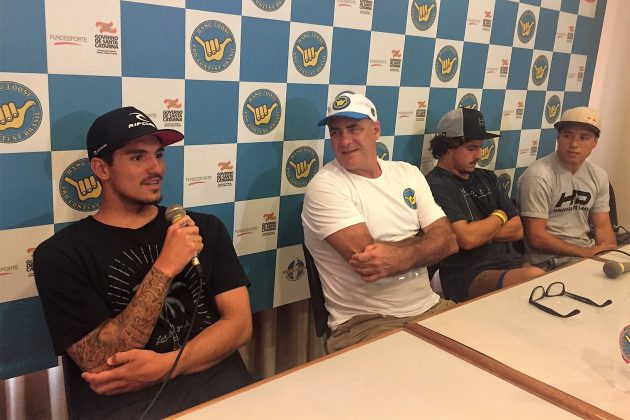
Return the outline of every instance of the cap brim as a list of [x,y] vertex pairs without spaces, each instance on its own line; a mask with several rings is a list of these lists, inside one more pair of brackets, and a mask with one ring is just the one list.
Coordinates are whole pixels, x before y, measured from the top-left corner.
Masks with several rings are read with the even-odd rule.
[[342,112],[344,111],[330,115],[323,119],[316,125],[321,126],[325,126],[330,118],[339,117],[345,117],[355,119],[365,119],[369,118],[369,116],[365,114],[356,112]]
[[554,124],[554,129],[559,130],[566,126],[573,125],[579,126],[583,128],[591,130],[595,135],[599,136],[600,134],[600,130],[596,127],[590,124],[582,122],[572,121],[559,121]]
[[170,129],[161,129],[151,134],[157,136],[160,140],[163,146],[167,146],[174,143],[178,142],[184,139],[184,135],[180,132],[176,130]]
[[484,132],[480,133],[476,133],[474,136],[466,136],[465,139],[466,141],[483,140],[500,137],[500,135],[488,132]]

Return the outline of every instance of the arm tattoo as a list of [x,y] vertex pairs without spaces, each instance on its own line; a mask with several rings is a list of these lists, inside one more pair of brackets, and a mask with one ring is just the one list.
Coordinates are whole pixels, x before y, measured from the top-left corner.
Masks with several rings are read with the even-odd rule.
[[85,371],[95,371],[107,369],[106,360],[115,353],[144,347],[150,336],[162,307],[172,279],[153,266],[144,278],[128,306],[115,317],[106,321],[71,346],[67,348],[68,355]]

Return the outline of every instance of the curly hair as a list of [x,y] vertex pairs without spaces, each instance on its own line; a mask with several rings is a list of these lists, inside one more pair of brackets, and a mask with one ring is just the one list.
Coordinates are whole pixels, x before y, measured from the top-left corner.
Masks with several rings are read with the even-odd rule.
[[446,153],[449,149],[453,149],[458,147],[464,143],[466,139],[462,136],[458,137],[448,137],[443,133],[441,134],[436,134],[430,141],[430,149],[434,158],[438,159]]

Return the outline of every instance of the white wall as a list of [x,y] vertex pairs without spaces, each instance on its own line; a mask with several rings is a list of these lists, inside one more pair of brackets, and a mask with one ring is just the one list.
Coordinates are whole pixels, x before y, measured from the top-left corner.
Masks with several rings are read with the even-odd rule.
[[630,230],[630,190],[629,185],[630,178],[630,105],[630,77],[628,77],[628,67],[630,63],[630,44],[628,26],[630,22],[630,9],[628,0],[608,0],[604,20],[589,106],[600,110],[602,117],[602,133],[598,145],[593,152],[591,160],[606,169],[615,192],[619,223]]

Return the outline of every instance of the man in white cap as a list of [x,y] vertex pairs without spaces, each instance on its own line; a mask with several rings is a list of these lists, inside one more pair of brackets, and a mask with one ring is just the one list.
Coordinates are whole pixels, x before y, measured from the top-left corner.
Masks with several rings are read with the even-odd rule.
[[345,92],[336,97],[329,106],[326,117],[318,125],[328,124],[335,159],[323,167],[310,182],[307,188],[302,214],[305,243],[313,256],[320,274],[326,307],[329,313],[328,324],[332,332],[328,340],[328,348],[332,352],[398,327],[421,316],[443,310],[455,303],[441,299],[430,287],[426,267],[457,251],[456,240],[444,213],[434,201],[425,179],[417,168],[404,162],[392,162],[379,159],[376,154],[376,143],[381,133],[375,105],[363,95]]
[[524,262],[524,257],[508,245],[523,238],[523,231],[521,221],[516,208],[493,172],[475,166],[480,159],[483,141],[500,136],[486,131],[484,117],[477,109],[459,108],[445,114],[438,123],[436,136],[431,140],[431,152],[438,161],[437,166],[426,175],[436,201],[445,212],[457,237],[460,251],[439,263],[439,272],[442,288],[446,297],[457,302],[473,298],[503,287],[519,283],[545,272]]
[[[577,107],[565,111],[555,126],[557,130],[557,151],[533,163],[524,173],[519,180],[518,198],[525,231],[528,256],[534,264],[549,271],[578,257],[590,257],[602,251],[616,248],[616,241],[609,215],[609,186],[607,174],[602,168],[586,160],[596,146],[600,135],[601,123],[599,114],[596,110],[585,107]],[[596,233],[593,240],[589,237],[589,220],[592,224]]]

